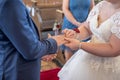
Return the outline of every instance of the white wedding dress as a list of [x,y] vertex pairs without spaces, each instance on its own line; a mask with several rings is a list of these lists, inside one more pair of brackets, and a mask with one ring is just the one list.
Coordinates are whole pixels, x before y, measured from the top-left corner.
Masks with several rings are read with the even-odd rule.
[[[114,57],[101,57],[93,55],[81,49],[80,49],[71,57],[63,67],[58,74],[59,79],[62,80],[120,80],[120,56]],[[98,17],[100,10],[100,9],[104,2],[105,4],[106,2],[107,1],[103,1],[96,5],[96,6],[90,13],[89,17],[88,17],[87,21],[89,21],[90,25],[90,30],[92,31],[93,35],[91,41],[91,42],[96,43],[105,43],[109,42],[109,39],[112,34],[113,34],[120,39],[120,12],[117,12],[114,14],[112,16],[97,27],[98,25]]]

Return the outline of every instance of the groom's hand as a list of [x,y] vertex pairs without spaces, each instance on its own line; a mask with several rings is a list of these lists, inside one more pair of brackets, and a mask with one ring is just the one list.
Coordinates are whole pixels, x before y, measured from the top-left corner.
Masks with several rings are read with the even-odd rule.
[[56,58],[57,54],[49,54],[51,55],[46,55],[42,57],[42,60],[45,61],[50,61]]
[[65,29],[61,32],[64,33],[65,37],[70,38],[75,38],[77,34],[76,33],[74,30],[70,29]]
[[52,38],[56,41],[58,46],[59,46],[66,43],[68,42],[64,39],[65,37],[65,35],[64,34],[55,36],[50,36],[52,35],[48,34],[48,38]]

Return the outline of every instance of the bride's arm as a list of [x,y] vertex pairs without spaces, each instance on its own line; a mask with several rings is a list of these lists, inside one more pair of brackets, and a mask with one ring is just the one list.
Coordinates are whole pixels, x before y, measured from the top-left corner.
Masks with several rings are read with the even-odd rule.
[[79,36],[79,40],[84,40],[90,37],[92,34],[90,30],[89,26],[87,22],[85,22],[78,28],[80,32],[80,33],[76,35]]
[[91,43],[81,42],[80,45],[81,43],[81,48],[86,51],[95,55],[99,56],[108,57],[108,56],[111,57],[118,56],[120,53],[120,39],[119,39],[114,35],[112,35],[109,42],[107,43]]
[[65,45],[67,46],[74,50],[81,49],[85,50],[87,52],[98,56],[107,57],[114,57],[119,55],[120,53],[120,39],[118,38],[114,35],[112,35],[109,42],[107,43],[99,43],[85,42],[79,42],[79,40],[69,38],[65,38],[68,42],[69,40],[69,43]]

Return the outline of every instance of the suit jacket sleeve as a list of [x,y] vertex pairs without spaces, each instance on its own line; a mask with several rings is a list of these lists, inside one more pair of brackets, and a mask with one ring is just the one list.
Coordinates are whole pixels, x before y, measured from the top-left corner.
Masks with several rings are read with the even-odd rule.
[[55,40],[51,39],[44,40],[40,41],[39,40],[33,29],[36,26],[31,25],[29,21],[30,19],[30,17],[26,11],[26,8],[25,7],[20,0],[14,0],[14,2],[10,1],[12,0],[7,0],[9,1],[4,6],[1,15],[2,15],[0,19],[1,25],[2,27],[1,28],[4,33],[15,47],[24,58],[29,60],[34,59],[41,57],[46,54],[55,53],[57,50],[57,44]]

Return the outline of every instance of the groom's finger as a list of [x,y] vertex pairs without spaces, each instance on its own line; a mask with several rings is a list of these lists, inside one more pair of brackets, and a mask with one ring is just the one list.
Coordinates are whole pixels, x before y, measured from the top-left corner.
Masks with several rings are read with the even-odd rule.
[[51,38],[52,37],[51,34],[48,33],[48,38]]
[[63,39],[69,42],[73,41],[72,40],[71,38],[65,38]]

